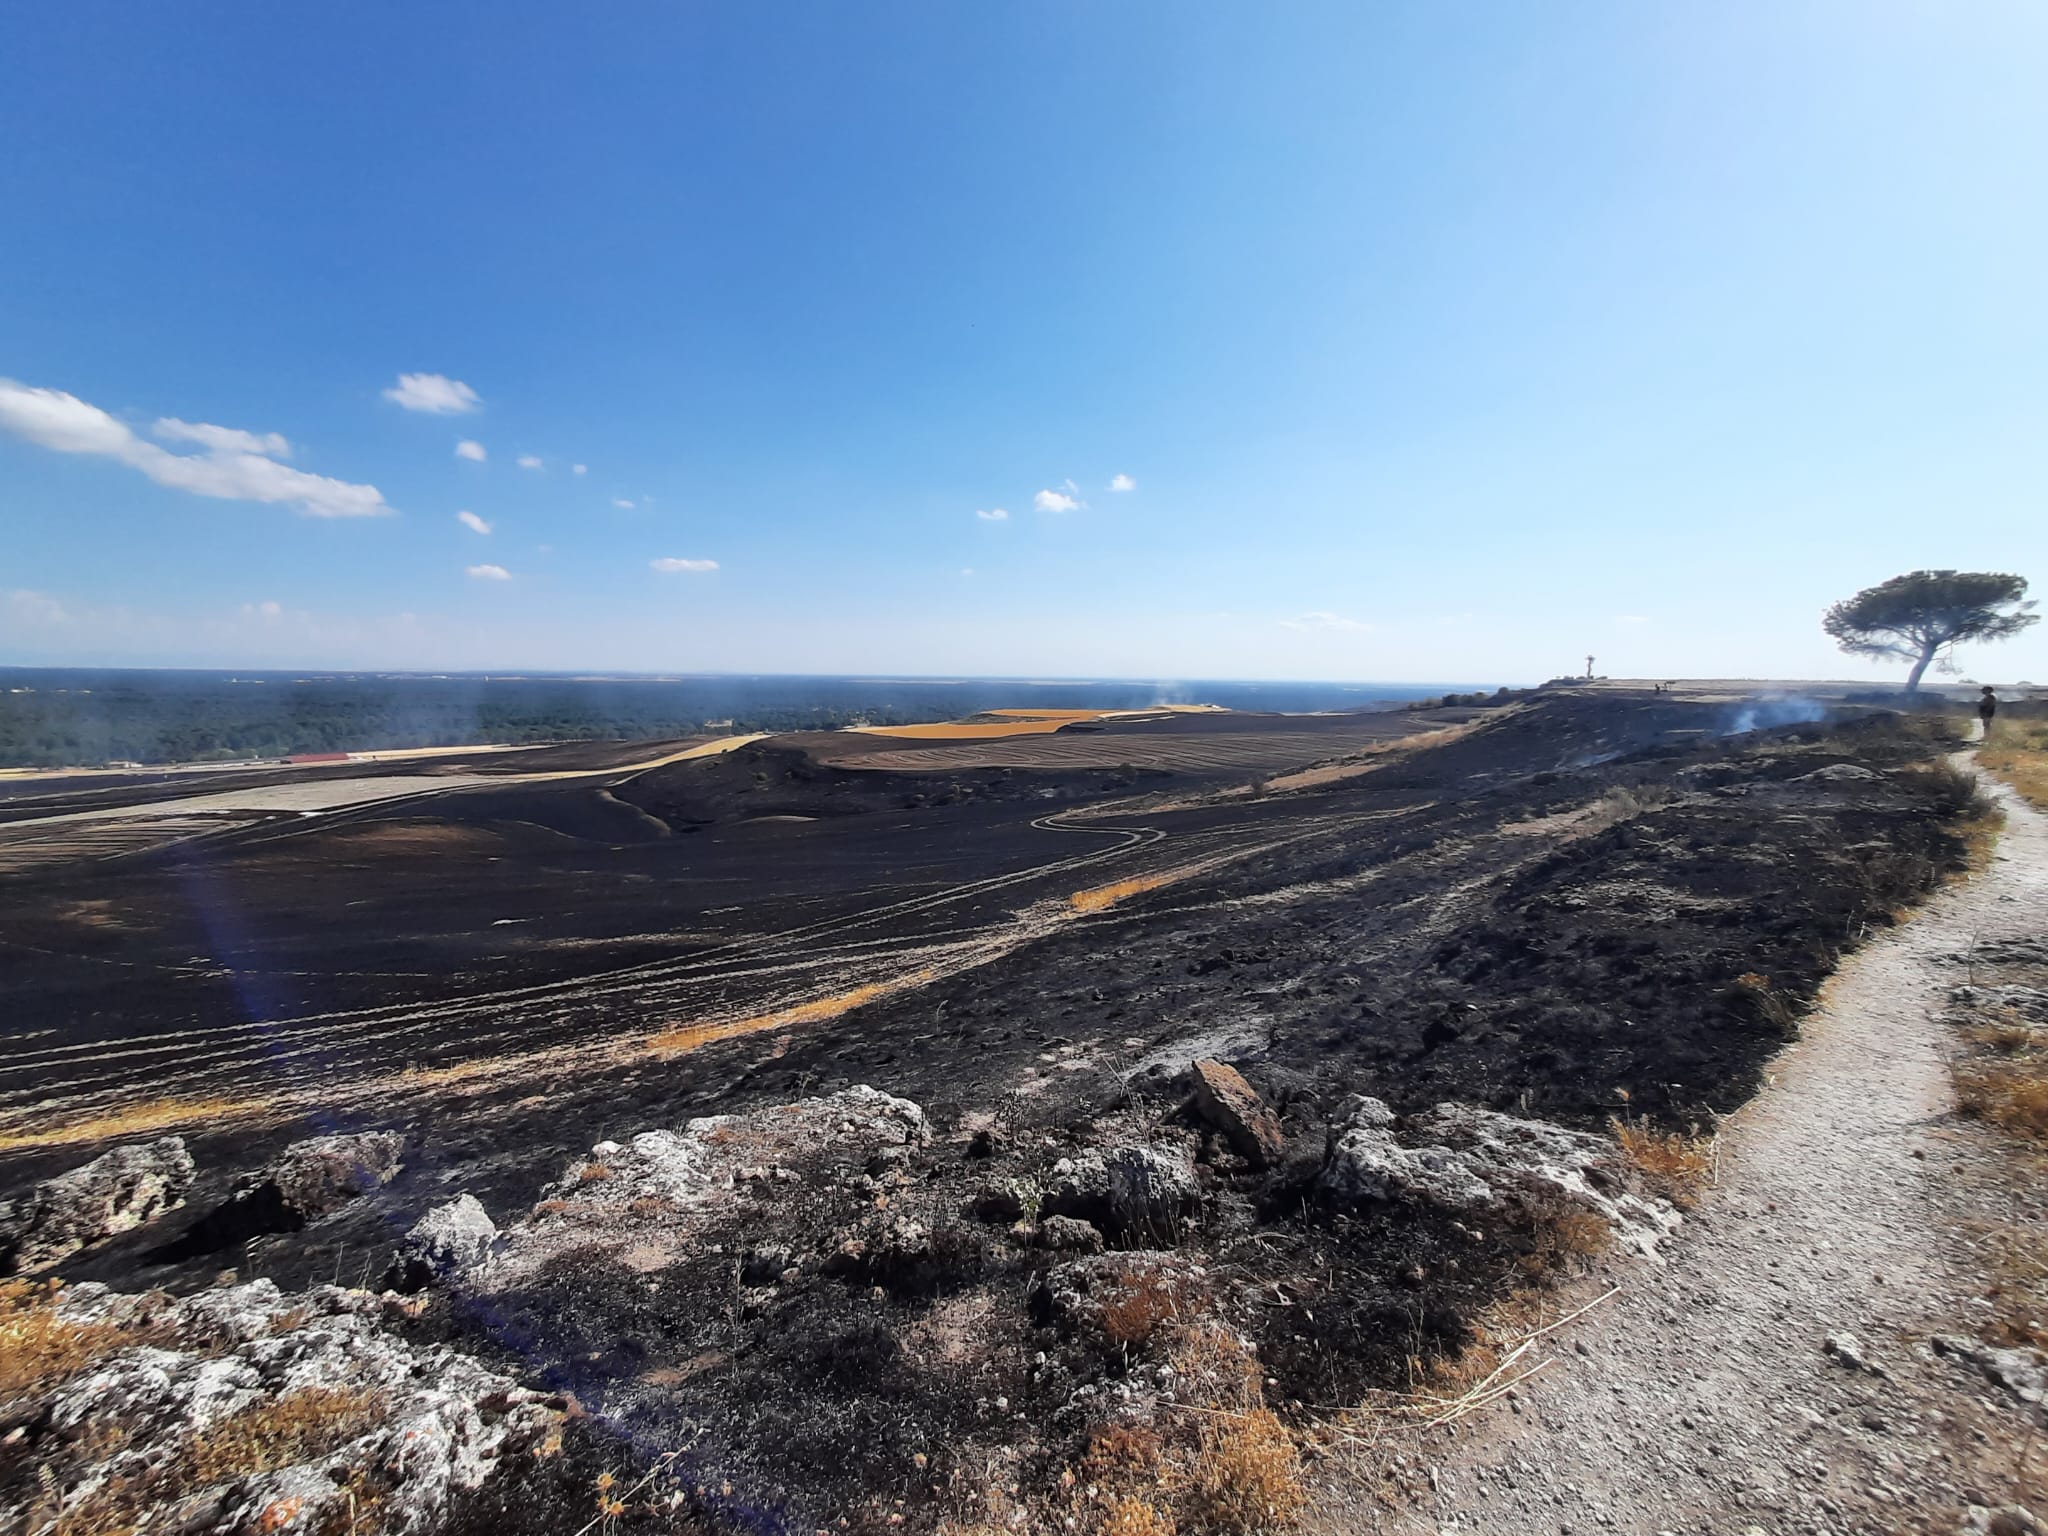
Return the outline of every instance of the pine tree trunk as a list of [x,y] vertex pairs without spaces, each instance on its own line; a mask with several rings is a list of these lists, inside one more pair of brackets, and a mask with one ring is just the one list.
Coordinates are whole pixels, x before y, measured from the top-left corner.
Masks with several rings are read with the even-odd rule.
[[1938,648],[1936,644],[1930,643],[1924,647],[1922,653],[1912,669],[1906,683],[1906,690],[1909,694],[1918,692],[1924,674],[1933,659]]

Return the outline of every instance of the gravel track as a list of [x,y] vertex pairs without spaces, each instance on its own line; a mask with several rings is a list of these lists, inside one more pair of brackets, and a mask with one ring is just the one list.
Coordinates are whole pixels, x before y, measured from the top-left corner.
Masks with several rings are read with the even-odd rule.
[[[2048,820],[2001,786],[1992,786],[2008,817],[1992,865],[1848,959],[1761,1094],[1725,1124],[1717,1179],[1659,1269],[1621,1267],[1599,1277],[1592,1294],[1618,1280],[1621,1293],[1545,1343],[1555,1358],[1546,1373],[1459,1437],[1437,1430],[1419,1460],[1436,1466],[1378,1526],[1392,1532],[1886,1533],[1959,1531],[1967,1505],[2012,1502],[2026,1433],[2023,1410],[1924,1345],[1933,1332],[1966,1332],[1984,1288],[1958,1233],[1962,1188],[1998,1157],[1984,1131],[1954,1122],[1943,1006],[1962,974],[1954,959],[1982,943],[2048,934]],[[1824,1342],[1839,1331],[1853,1334],[1871,1369],[1844,1363]]]

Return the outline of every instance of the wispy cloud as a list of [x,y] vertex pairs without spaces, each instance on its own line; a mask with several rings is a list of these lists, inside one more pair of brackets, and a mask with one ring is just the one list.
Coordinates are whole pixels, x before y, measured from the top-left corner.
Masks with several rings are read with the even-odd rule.
[[1282,627],[1301,632],[1366,632],[1375,628],[1371,624],[1328,611],[1311,611],[1279,622]]
[[487,563],[473,565],[466,567],[466,574],[473,579],[492,581],[505,581],[511,579],[511,573],[503,566]]
[[393,512],[375,487],[307,473],[277,461],[290,447],[281,436],[163,418],[153,430],[170,440],[200,444],[204,452],[179,455],[141,438],[117,418],[67,393],[0,379],[0,428],[56,452],[109,458],[138,470],[160,485],[209,497],[293,506],[306,515],[322,517],[380,516]]
[[462,440],[456,445],[455,454],[458,458],[476,462],[484,462],[487,458],[487,451],[481,443],[473,440]]
[[471,510],[460,510],[455,515],[457,520],[466,527],[482,536],[492,533],[492,524]]
[[154,435],[166,441],[194,443],[213,453],[242,453],[282,459],[291,457],[290,444],[280,433],[259,434],[202,423],[189,423],[173,418],[161,418],[151,427]]
[[995,508],[984,510],[976,510],[975,515],[978,519],[989,521],[1003,521],[1008,519],[1010,515],[1006,509],[1000,508]]
[[700,573],[718,570],[719,564],[716,560],[673,557],[661,557],[650,561],[650,568],[661,573]]
[[537,456],[529,454],[519,456],[516,461],[518,467],[528,470],[537,471],[543,469],[543,460]]
[[633,500],[624,498],[613,498],[612,505],[616,508],[624,510],[633,510],[636,504]]
[[255,603],[246,603],[241,606],[240,612],[244,618],[250,618],[274,623],[282,618],[284,611],[282,604],[274,600],[266,600]]
[[409,411],[441,415],[470,413],[480,408],[481,402],[475,390],[465,383],[439,374],[417,373],[400,375],[396,384],[383,390],[383,396]]
[[572,473],[577,476],[583,476],[587,474],[588,470],[588,465],[581,463],[577,463],[572,466]]
[[1616,617],[1615,621],[1618,625],[1627,626],[1639,626],[1648,624],[1650,620],[1647,615],[1623,614]]
[[1136,490],[1136,482],[1130,475],[1123,473],[1117,473],[1110,482],[1109,489],[1113,492],[1129,492]]

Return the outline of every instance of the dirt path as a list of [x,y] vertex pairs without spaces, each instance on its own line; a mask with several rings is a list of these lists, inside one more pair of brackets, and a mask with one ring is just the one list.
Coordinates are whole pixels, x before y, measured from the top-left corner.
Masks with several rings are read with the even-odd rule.
[[[1962,973],[1952,958],[1980,943],[2048,933],[2048,819],[2001,790],[2008,823],[1991,867],[1847,961],[1799,1043],[1778,1059],[1770,1086],[1725,1127],[1719,1177],[1660,1269],[1617,1267],[1618,1296],[1551,1340],[1556,1364],[1475,1428],[1424,1447],[1436,1472],[1382,1528],[1399,1532],[1567,1533],[1956,1532],[1966,1505],[2011,1503],[2026,1421],[2018,1405],[1924,1344],[1931,1332],[1967,1332],[1984,1290],[1956,1233],[1959,1174],[1986,1155],[1981,1133],[1953,1125],[1942,1004]],[[1852,1333],[1873,1370],[1843,1363],[1824,1343],[1835,1332]]]

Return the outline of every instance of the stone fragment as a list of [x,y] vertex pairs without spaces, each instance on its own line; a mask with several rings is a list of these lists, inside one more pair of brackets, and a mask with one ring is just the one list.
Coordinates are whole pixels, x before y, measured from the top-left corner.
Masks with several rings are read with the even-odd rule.
[[1976,1369],[1987,1379],[2021,1402],[2038,1406],[2048,1397],[2048,1355],[2032,1348],[1995,1348],[1973,1339],[1954,1335],[1934,1335],[1929,1342],[1936,1352]]
[[1193,1091],[1191,1106],[1200,1117],[1220,1132],[1235,1150],[1259,1168],[1277,1162],[1284,1149],[1284,1139],[1278,1121],[1246,1079],[1232,1066],[1205,1058],[1192,1063]]

